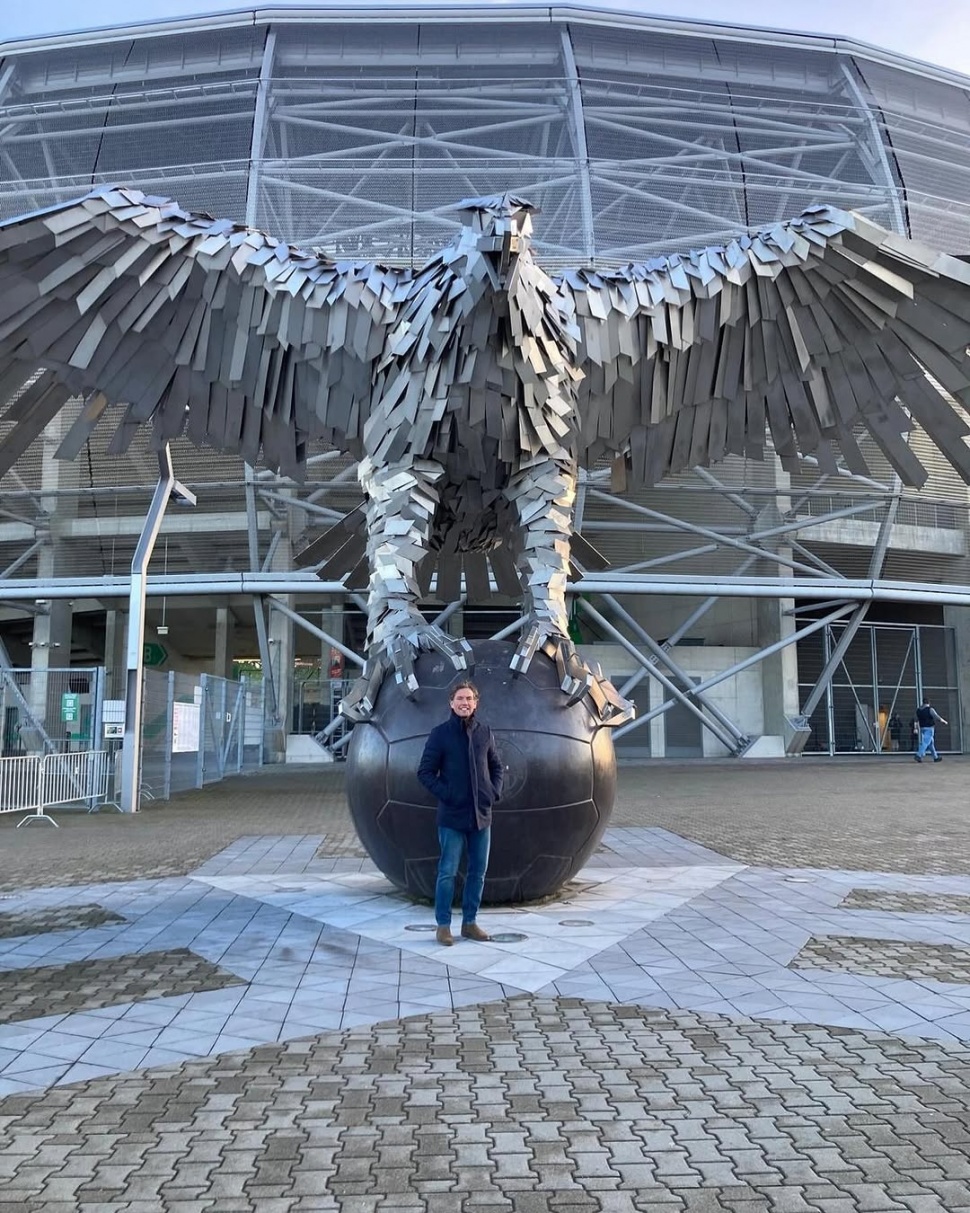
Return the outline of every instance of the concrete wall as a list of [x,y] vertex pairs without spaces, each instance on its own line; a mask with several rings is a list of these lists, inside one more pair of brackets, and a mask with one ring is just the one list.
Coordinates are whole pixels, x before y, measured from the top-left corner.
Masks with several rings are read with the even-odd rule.
[[[766,668],[759,662],[729,677],[706,692],[705,696],[739,728],[750,736],[778,738],[778,744],[762,745],[761,753],[783,753],[783,719],[766,720],[764,707],[766,698],[763,682]],[[734,667],[758,651],[753,646],[674,646],[670,656],[687,674],[702,681]],[[581,652],[587,660],[598,661],[618,686],[639,668],[635,660],[617,644],[581,645]],[[650,752],[653,757],[665,757],[664,722],[661,716],[641,727],[650,731]],[[718,757],[730,753],[713,733],[702,729],[703,757]],[[660,706],[669,695],[657,679],[650,679],[649,704],[651,709]]]

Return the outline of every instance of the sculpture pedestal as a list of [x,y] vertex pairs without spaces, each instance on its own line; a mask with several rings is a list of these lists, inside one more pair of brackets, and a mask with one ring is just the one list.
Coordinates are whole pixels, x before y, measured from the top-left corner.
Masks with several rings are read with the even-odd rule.
[[[508,667],[514,647],[499,641],[474,642],[475,668],[468,674],[480,691],[479,717],[493,729],[506,771],[503,798],[494,808],[489,866],[483,901],[494,904],[530,901],[553,894],[585,864],[607,825],[615,797],[616,765],[610,729],[600,726],[582,703],[569,707],[559,687],[555,663],[538,653],[527,674],[514,679]],[[348,754],[346,788],[352,819],[366,851],[389,880],[413,896],[433,900],[439,849],[434,802],[415,775],[430,728],[449,717],[449,690],[461,676],[443,657],[427,652],[415,662],[420,691],[409,701],[393,678],[387,678],[379,693],[372,721],[354,726]]]

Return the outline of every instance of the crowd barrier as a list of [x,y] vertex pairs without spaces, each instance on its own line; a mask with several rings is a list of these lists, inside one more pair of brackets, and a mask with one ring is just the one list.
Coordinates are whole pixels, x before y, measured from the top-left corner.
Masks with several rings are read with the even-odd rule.
[[109,792],[111,757],[106,750],[88,751],[7,757],[0,758],[0,814],[26,811],[27,815],[17,826],[43,819],[56,827],[58,823],[45,811],[54,807],[85,802],[90,812],[107,802]]

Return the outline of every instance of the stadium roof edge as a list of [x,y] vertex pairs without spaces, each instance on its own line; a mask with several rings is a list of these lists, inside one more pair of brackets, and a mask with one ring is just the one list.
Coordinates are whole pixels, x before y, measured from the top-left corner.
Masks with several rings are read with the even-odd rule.
[[262,5],[188,17],[164,18],[46,35],[0,40],[0,57],[142,37],[157,37],[251,25],[309,24],[365,18],[370,21],[385,23],[420,20],[475,24],[546,21],[550,23],[579,22],[692,36],[761,43],[767,46],[803,47],[822,52],[847,54],[964,88],[970,88],[970,76],[853,38],[830,34],[803,32],[703,19],[634,13],[619,7],[595,7],[569,3],[547,4],[518,0],[506,3],[487,2],[473,7],[453,3],[433,4],[385,3],[337,5]]

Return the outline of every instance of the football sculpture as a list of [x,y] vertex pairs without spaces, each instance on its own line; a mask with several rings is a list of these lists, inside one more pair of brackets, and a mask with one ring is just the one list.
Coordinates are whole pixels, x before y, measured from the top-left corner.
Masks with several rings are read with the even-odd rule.
[[[606,828],[615,798],[616,766],[610,729],[602,726],[582,700],[570,706],[560,689],[556,663],[538,652],[527,673],[515,677],[508,666],[513,645],[487,640],[472,644],[474,667],[469,673],[481,693],[479,717],[493,729],[505,771],[505,789],[493,812],[491,852],[483,899],[492,904],[535,900],[554,893],[584,865]],[[384,679],[371,720],[355,725],[349,748],[346,788],[352,817],[363,845],[382,872],[398,887],[414,896],[432,900],[439,852],[433,799],[417,781],[416,771],[429,731],[449,715],[449,689],[459,676],[447,656],[429,651],[416,660],[419,690],[411,699],[394,679]]]

